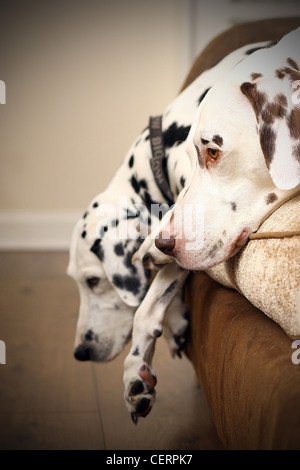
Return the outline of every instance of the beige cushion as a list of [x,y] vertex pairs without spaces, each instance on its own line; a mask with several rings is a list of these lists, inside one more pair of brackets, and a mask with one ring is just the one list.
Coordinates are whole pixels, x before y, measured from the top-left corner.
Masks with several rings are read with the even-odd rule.
[[[212,278],[222,284],[240,291],[249,301],[281,326],[289,336],[300,336],[300,236],[295,236],[291,238],[252,240],[234,257],[223,263],[206,271]],[[287,202],[274,212],[261,226],[257,232],[300,231],[300,195]]]

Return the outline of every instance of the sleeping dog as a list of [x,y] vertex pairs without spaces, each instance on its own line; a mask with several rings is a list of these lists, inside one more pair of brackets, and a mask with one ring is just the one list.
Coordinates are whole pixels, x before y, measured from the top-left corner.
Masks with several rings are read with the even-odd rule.
[[[181,349],[187,324],[181,299],[180,291],[187,272],[176,263],[169,263],[173,259],[166,255],[176,255],[167,238],[161,237],[156,241],[161,253],[153,243],[149,251],[149,238],[144,242],[136,259],[144,259],[145,266],[136,262],[133,266],[130,262],[132,256],[148,233],[157,224],[160,214],[151,211],[152,206],[169,202],[157,185],[151,169],[151,146],[147,127],[133,144],[119,170],[106,190],[92,200],[86,212],[75,226],[71,242],[68,272],[77,282],[80,294],[80,309],[75,341],[75,357],[80,360],[107,361],[119,354],[130,337],[135,313],[136,317],[133,339],[133,346],[126,361],[124,377],[126,390],[126,400],[134,422],[149,412],[153,402],[156,379],[151,364],[155,340],[163,330],[173,354]],[[270,42],[246,46],[230,54],[215,66],[205,72],[175,99],[162,115],[162,128],[166,153],[163,170],[166,179],[175,198],[184,198],[190,186],[190,177],[195,171],[195,150],[198,158],[197,147],[191,148],[184,142],[194,129],[193,120],[221,77],[227,75],[233,67],[258,49],[270,46]],[[155,280],[149,288],[147,267],[160,269]],[[175,212],[171,210],[166,216]]]
[[[93,198],[83,216],[76,224],[72,235],[68,273],[77,283],[80,295],[80,304],[74,351],[75,358],[82,361],[92,360],[100,362],[109,361],[120,353],[131,336],[134,314],[149,288],[149,274],[148,267],[155,268],[150,262],[146,268],[139,263],[132,264],[130,260],[150,231],[157,226],[162,212],[166,212],[170,203],[158,186],[151,168],[151,146],[149,136],[149,128],[146,128],[136,140],[130,148],[124,161],[106,190]],[[197,109],[212,86],[237,63],[258,48],[265,47],[266,42],[253,45],[246,46],[230,54],[215,66],[201,75],[170,104],[162,115],[162,128],[165,151],[165,157],[162,162],[165,179],[175,199],[191,174],[190,161],[185,149],[184,145]],[[184,342],[184,334],[187,328],[187,321],[178,283],[177,288],[177,296],[172,296],[173,303],[164,319],[164,334],[169,344],[172,355],[179,354]],[[154,328],[156,337],[161,333],[162,327]],[[162,297],[167,300],[168,295]]]
[[131,350],[125,361],[124,379],[126,403],[134,421],[138,421],[139,416],[147,416],[154,402],[155,374],[151,367],[155,339],[154,330],[162,328],[165,311],[185,280],[187,270],[206,270],[235,255],[270,214],[299,191],[300,177],[300,28],[285,36],[278,44],[256,51],[225,74],[220,75],[221,80],[212,87],[200,103],[182,151],[188,155],[192,169],[186,185],[179,195],[175,205],[162,221],[161,227],[147,238],[135,256],[135,260],[145,260],[153,266],[162,266],[135,315]]

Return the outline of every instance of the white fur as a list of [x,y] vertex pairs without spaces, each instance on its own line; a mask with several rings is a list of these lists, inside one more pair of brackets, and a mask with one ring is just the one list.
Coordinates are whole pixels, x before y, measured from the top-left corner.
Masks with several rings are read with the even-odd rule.
[[[203,270],[220,263],[236,253],[246,243],[250,233],[256,231],[264,219],[280,205],[299,190],[299,164],[291,154],[290,140],[283,119],[277,129],[275,154],[268,171],[260,140],[261,125],[248,98],[241,90],[242,83],[251,81],[251,73],[268,73],[267,81],[272,74],[271,87],[277,93],[291,94],[293,89],[276,81],[274,68],[284,64],[290,55],[300,63],[299,48],[299,29],[272,48],[256,52],[238,64],[231,70],[224,71],[198,108],[182,154],[182,160],[189,154],[191,173],[188,177],[186,185],[172,210],[172,217],[162,221],[160,235],[167,233],[175,238],[175,245],[171,257],[183,268],[189,270]],[[137,395],[129,393],[131,385],[141,379],[140,368],[145,361],[151,366],[155,339],[151,333],[158,310],[160,323],[162,323],[164,312],[162,303],[157,297],[171,282],[170,275],[165,283],[164,276],[157,276],[135,315],[133,334],[133,345],[144,352],[141,358],[134,357],[132,349],[126,359],[124,372],[125,398],[129,409],[136,423],[138,415],[137,410],[145,397],[149,400],[148,409],[139,415],[143,416],[149,412],[153,404],[154,396],[153,392],[145,387],[145,391]],[[151,234],[137,252],[136,258],[141,259],[147,254],[151,254],[153,264],[163,266],[161,273],[172,273],[172,265],[169,257],[163,254],[158,255]],[[220,157],[214,162],[209,156],[208,148],[219,149]],[[194,234],[194,239],[186,238],[184,230],[187,221]],[[222,137],[223,144],[219,144],[212,141],[215,136]],[[183,271],[178,271],[173,275],[182,281]],[[184,208],[191,207],[184,219]],[[289,95],[287,99],[290,111],[291,100]],[[203,218],[198,216],[198,211],[203,212]],[[269,90],[265,82],[263,90]],[[272,94],[268,93],[268,99],[272,100]],[[203,138],[210,143],[202,142]]]

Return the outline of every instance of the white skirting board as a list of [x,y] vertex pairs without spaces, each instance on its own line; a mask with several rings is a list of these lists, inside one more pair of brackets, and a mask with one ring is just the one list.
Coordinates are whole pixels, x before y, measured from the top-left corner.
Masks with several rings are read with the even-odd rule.
[[39,213],[26,213],[22,212],[10,213],[0,213],[0,250],[68,250],[69,248],[73,227],[82,214],[74,213],[49,213],[45,212]]

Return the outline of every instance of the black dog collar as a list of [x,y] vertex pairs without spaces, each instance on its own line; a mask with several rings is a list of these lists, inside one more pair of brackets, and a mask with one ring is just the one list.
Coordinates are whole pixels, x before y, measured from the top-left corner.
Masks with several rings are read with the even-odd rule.
[[159,188],[163,195],[166,199],[169,205],[174,205],[174,196],[165,177],[163,170],[163,162],[165,158],[165,151],[163,135],[162,128],[162,116],[157,116],[155,117],[150,117],[149,128],[150,138],[152,153],[152,157],[150,161],[152,171],[156,182]]

